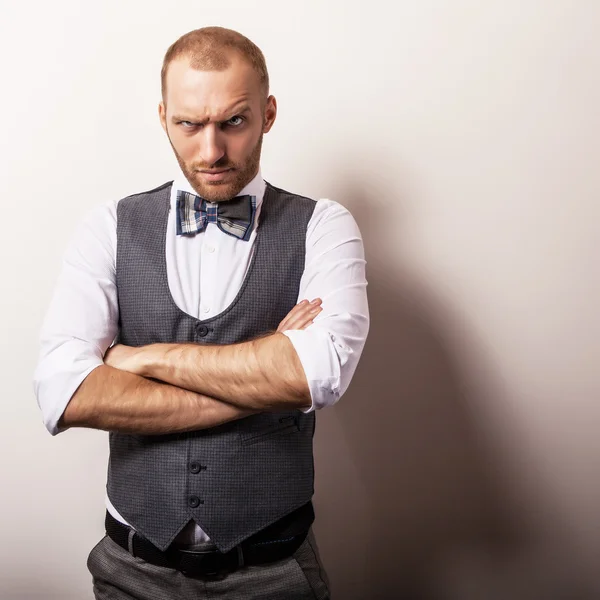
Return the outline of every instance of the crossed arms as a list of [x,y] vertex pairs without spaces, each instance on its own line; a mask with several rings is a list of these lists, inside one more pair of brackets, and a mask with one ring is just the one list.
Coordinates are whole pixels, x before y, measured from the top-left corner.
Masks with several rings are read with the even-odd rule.
[[319,298],[312,302],[302,301],[282,321],[276,333],[243,343],[223,346],[203,346],[192,344],[154,344],[136,348],[120,345],[113,346],[104,356],[104,363],[89,374],[72,397],[59,423],[59,428],[84,427],[142,434],[171,433],[208,428],[261,411],[285,408],[308,408],[311,404],[310,392],[299,358],[289,339],[280,332],[292,329],[303,330],[321,310]]
[[307,230],[305,266],[299,290],[299,298],[319,298],[323,300],[313,324],[306,325],[308,306],[299,304],[273,333],[244,343],[222,346],[187,344],[154,344],[138,348],[117,345],[110,347],[118,332],[119,311],[116,284],[116,202],[95,208],[79,226],[64,256],[63,265],[42,327],[40,355],[34,376],[34,389],[47,429],[54,435],[67,428],[77,426],[127,432],[154,434],[208,428],[258,412],[295,408],[306,411],[333,405],[347,389],[361,354],[369,327],[364,254],[360,233],[350,213],[337,202],[319,201]]

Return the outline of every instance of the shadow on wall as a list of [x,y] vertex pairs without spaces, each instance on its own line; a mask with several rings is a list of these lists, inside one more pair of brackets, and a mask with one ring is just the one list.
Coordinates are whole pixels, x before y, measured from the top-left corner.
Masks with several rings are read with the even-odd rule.
[[[549,566],[544,557],[526,573],[527,563],[517,557],[530,556],[534,536],[505,486],[505,478],[472,408],[485,403],[486,399],[470,397],[469,387],[435,323],[443,322],[444,315],[430,314],[432,303],[421,301],[409,278],[399,274],[383,254],[382,238],[390,227],[368,207],[378,206],[375,199],[351,186],[351,195],[340,195],[360,226],[367,254],[371,326],[369,338],[350,389],[337,406],[319,413],[315,440],[317,537],[332,584],[333,597],[342,600],[544,600],[591,598],[580,589],[581,582],[563,582],[560,592],[544,571]],[[398,223],[398,236],[404,224]]]

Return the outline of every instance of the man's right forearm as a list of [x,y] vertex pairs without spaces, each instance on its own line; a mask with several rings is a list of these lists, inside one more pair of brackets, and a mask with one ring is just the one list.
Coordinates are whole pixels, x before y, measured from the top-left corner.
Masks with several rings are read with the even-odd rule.
[[210,428],[252,414],[257,411],[243,410],[221,401],[167,384],[150,380],[106,365],[102,365],[90,372],[72,397],[59,422],[59,429],[74,427],[84,427],[135,434],[166,434]]

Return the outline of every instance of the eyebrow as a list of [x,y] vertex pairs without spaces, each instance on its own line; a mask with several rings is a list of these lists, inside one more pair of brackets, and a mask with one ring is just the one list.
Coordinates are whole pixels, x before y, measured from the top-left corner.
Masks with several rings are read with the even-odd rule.
[[[171,122],[188,121],[197,124],[207,124],[210,120],[209,118],[199,119],[181,114],[181,115],[174,114],[171,118]],[[217,120],[217,122],[223,122],[228,120],[234,116],[242,114],[247,112],[250,110],[250,106],[245,103],[239,105],[223,114],[227,114],[232,115],[227,118],[222,120]]]

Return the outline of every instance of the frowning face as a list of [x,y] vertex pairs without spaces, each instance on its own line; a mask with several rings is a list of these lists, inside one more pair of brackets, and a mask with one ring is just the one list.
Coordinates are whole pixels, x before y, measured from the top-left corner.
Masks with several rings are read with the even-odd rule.
[[195,191],[201,196],[212,202],[226,201],[234,197],[254,178],[259,168],[263,134],[270,130],[276,117],[277,108],[274,96],[266,97],[257,74],[245,60],[232,52],[229,66],[223,70],[204,71],[191,68],[188,58],[184,57],[175,60],[169,65],[166,77],[166,90],[164,99],[159,106],[159,116],[183,173]]

